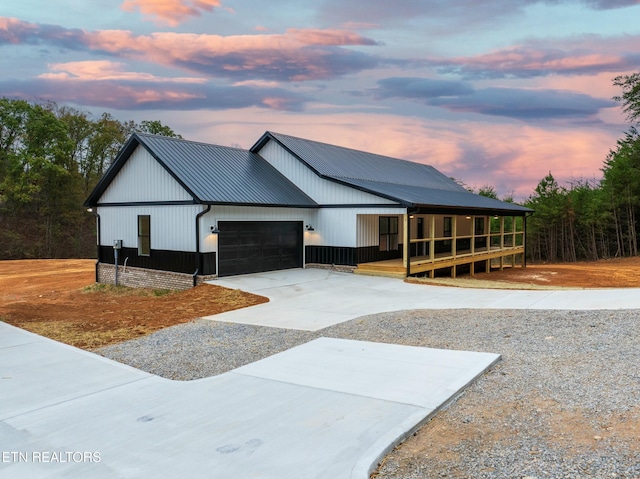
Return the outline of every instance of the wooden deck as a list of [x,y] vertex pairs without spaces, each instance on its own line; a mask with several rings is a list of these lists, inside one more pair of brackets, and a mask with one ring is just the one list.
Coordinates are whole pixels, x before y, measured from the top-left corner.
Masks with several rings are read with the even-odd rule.
[[[476,252],[466,251],[460,251],[454,256],[446,254],[435,255],[433,259],[428,256],[411,257],[410,275],[428,273],[430,277],[434,276],[436,270],[450,268],[452,277],[456,277],[456,267],[462,265],[470,265],[470,274],[474,275],[475,263],[487,261],[486,271],[490,271],[491,263],[497,260],[499,268],[516,265],[516,256],[524,253],[524,245],[504,248],[494,248],[489,251]],[[406,266],[404,266],[402,258],[358,264],[354,273],[359,274],[372,275],[403,278],[407,276]]]

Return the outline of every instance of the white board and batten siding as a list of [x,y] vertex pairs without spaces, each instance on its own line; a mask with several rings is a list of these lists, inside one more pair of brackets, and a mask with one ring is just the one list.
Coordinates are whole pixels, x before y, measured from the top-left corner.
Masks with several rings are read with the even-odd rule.
[[185,251],[190,252],[195,251],[195,216],[203,210],[202,205],[196,205],[174,206],[130,206],[122,207],[118,206],[97,208],[101,219],[100,245],[113,245],[113,241],[117,239],[123,240],[123,247],[130,248],[137,248],[138,244],[137,215],[149,215],[151,230],[151,248],[157,250]]
[[[123,240],[123,246],[127,248],[137,248],[138,244],[137,215],[149,215],[151,228],[151,248],[159,250],[186,251],[195,251],[195,217],[202,209],[201,205],[136,205],[132,206],[102,206],[97,208],[101,221],[101,227],[99,243],[103,245],[113,245],[113,240]],[[138,203],[181,201],[191,201],[192,197],[188,193],[152,156],[143,146],[138,146],[99,199],[98,204],[103,205],[126,203]]]
[[112,203],[135,202],[173,201],[189,201],[193,199],[189,194],[162,166],[143,146],[138,146],[99,199],[99,203],[105,204]]
[[385,210],[376,210],[375,214],[371,214],[371,211],[359,211],[357,218],[357,247],[378,246],[380,241],[379,230],[379,220],[380,216],[394,216],[398,218],[398,238],[404,238],[404,223],[403,219],[406,209],[401,210],[389,208]]
[[368,208],[321,208],[318,213],[317,228],[314,223],[314,227],[322,236],[322,242],[312,244],[346,247],[356,247],[377,245],[379,240],[378,231],[378,216],[401,216],[407,209],[403,207],[381,207],[376,209]]
[[330,205],[335,204],[346,205],[351,204],[355,205],[370,204],[390,205],[397,204],[396,202],[324,179],[319,176],[309,168],[274,141],[270,139],[259,151],[260,156],[281,172],[288,179],[320,205]]

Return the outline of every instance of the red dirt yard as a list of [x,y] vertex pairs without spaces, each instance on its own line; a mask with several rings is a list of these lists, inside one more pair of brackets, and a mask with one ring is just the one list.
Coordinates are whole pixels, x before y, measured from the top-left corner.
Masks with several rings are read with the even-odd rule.
[[544,286],[582,288],[619,288],[640,287],[640,257],[632,257],[591,262],[584,262],[547,265],[543,264],[529,265],[525,268],[506,268],[502,271],[497,271],[475,275],[476,279],[502,282],[532,284]]
[[50,338],[82,348],[91,349],[138,337],[172,325],[183,323],[205,316],[266,302],[267,298],[216,286],[204,284],[185,291],[173,292],[162,290],[126,288],[95,284],[95,260],[17,260],[13,261],[0,261],[0,319],[8,323]]

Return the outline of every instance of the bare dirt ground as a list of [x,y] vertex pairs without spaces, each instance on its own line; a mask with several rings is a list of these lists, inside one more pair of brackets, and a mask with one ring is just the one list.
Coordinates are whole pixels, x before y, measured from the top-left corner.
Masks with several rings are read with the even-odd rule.
[[196,318],[266,302],[266,298],[238,291],[206,284],[185,291],[173,292],[162,290],[124,288],[95,284],[95,260],[18,260],[14,261],[0,261],[0,319],[8,323],[36,333],[80,348],[91,349],[138,337],[166,327],[190,321]]
[[465,276],[453,279],[447,278],[438,278],[433,280],[426,278],[418,278],[412,281],[445,285],[484,288],[522,289],[597,288],[619,288],[640,287],[640,257],[633,257],[587,262],[556,264],[530,264],[525,267],[505,268],[501,271],[495,271],[477,274],[473,277]]

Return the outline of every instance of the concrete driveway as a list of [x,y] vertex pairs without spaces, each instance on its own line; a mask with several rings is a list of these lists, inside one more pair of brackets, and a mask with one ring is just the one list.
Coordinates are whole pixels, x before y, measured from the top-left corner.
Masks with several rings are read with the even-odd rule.
[[560,290],[516,290],[472,289],[414,284],[406,283],[398,279],[350,274],[314,268],[277,271],[237,276],[215,280],[210,283],[269,297],[270,302],[254,306],[248,310],[239,310],[207,317],[220,321],[312,331],[316,331],[360,316],[382,312],[413,309],[518,309],[573,310],[626,309],[640,308],[640,289]]

